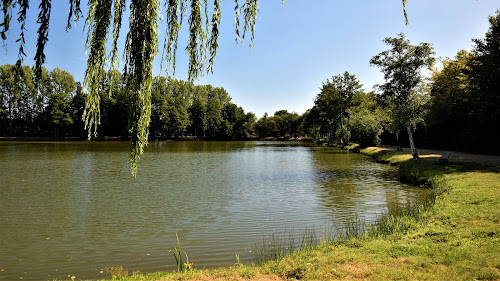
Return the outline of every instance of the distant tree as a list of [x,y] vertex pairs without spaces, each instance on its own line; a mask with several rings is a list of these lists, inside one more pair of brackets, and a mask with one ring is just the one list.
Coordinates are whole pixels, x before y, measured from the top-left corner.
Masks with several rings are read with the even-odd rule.
[[16,67],[13,65],[2,65],[0,68],[0,97],[1,101],[0,114],[4,113],[4,115],[8,121],[8,126],[9,128],[8,133],[9,137],[13,135],[13,127],[14,113],[16,105],[17,99],[21,96],[20,82],[19,76],[16,75]]
[[223,112],[223,117],[227,124],[230,129],[230,133],[227,135],[231,139],[246,139],[250,137],[252,132],[251,130],[253,125],[255,122],[255,115],[252,113],[245,113],[242,107],[238,107],[236,104],[230,103],[224,107]]
[[493,152],[500,153],[500,148],[497,144],[495,129],[500,122],[500,13],[500,9],[495,16],[489,16],[490,28],[483,39],[474,39],[475,48],[470,52],[460,50],[454,58],[443,60],[443,68],[434,72],[432,81],[431,104],[428,120],[433,143],[450,149],[467,150],[492,153]]
[[205,136],[205,132],[207,127],[206,108],[206,103],[202,102],[201,98],[196,98],[191,106],[188,110],[190,117],[190,123],[189,127],[192,134],[200,138]]
[[74,94],[76,88],[76,84],[72,75],[65,71],[57,68],[50,72],[50,93],[48,97],[48,107],[47,109],[50,121],[54,126],[54,137],[58,139],[60,128],[68,125],[73,124],[72,113],[70,103],[71,99]]
[[381,141],[380,137],[383,132],[385,127],[389,121],[388,110],[384,110],[381,105],[377,101],[377,95],[373,92],[365,93],[360,91],[358,94],[354,95],[351,108],[349,110],[349,126],[353,137],[359,142],[362,147],[375,146],[379,145]]
[[279,133],[279,132],[274,116],[273,117],[269,117],[267,113],[267,111],[257,122],[255,125],[255,131],[261,138],[266,137],[277,137]]
[[224,107],[230,103],[231,98],[224,88],[213,88],[212,86],[208,86],[207,90],[208,92],[206,108],[206,112],[207,128],[206,135],[210,137],[219,137],[225,135],[226,133],[227,126],[223,125],[223,120],[222,111]]
[[72,98],[71,103],[73,124],[72,135],[82,138],[85,136],[84,125],[82,118],[85,105],[85,99],[82,86],[80,82],[76,82],[76,90],[74,95]]
[[166,78],[161,76],[156,76],[153,83],[152,88],[152,109],[150,129],[150,133],[153,138],[162,137],[169,137],[168,128],[170,121],[170,112],[171,94],[168,90],[170,81]]
[[422,70],[431,67],[434,61],[432,45],[426,43],[422,43],[417,46],[411,45],[402,32],[395,38],[388,37],[383,40],[391,49],[382,52],[370,59],[370,64],[379,67],[383,73],[386,82],[378,87],[382,92],[382,96],[390,107],[393,119],[398,128],[406,128],[409,138],[412,154],[416,157],[418,157],[413,138],[413,131],[418,123],[422,121],[423,107],[425,100],[424,93],[420,90],[424,89],[424,82]]
[[20,77],[18,86],[20,91],[19,93],[20,95],[16,103],[17,110],[16,114],[17,124],[17,135],[27,135],[36,129],[33,125],[37,115],[38,99],[38,95],[34,81],[34,74],[31,67],[26,66],[22,66],[22,69],[20,69],[16,66],[18,72]]
[[190,106],[192,95],[193,83],[174,79],[168,79],[167,95],[169,95],[168,102],[169,102],[167,110],[169,115],[169,121],[167,125],[168,131],[168,135],[177,137],[182,136],[185,132],[187,127],[190,123],[190,118],[188,110]]
[[106,72],[101,81],[99,89],[100,109],[100,117],[101,115],[100,125],[97,129],[98,135],[102,137],[107,136],[127,136],[126,130],[127,132],[128,106],[127,108],[128,98],[125,93],[125,86],[123,83],[123,78],[121,73],[116,70],[111,70]]
[[347,125],[348,109],[350,108],[353,95],[361,90],[362,85],[355,76],[350,74],[346,71],[341,75],[333,76],[331,81],[328,79],[323,85],[320,92],[315,99],[313,107],[308,115],[309,121],[319,128],[319,133],[327,138],[330,143],[338,143],[345,144],[349,139],[349,132]]

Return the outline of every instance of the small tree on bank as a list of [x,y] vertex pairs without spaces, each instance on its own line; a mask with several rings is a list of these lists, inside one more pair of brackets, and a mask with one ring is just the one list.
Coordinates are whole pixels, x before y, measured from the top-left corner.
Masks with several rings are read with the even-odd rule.
[[374,65],[379,67],[383,73],[386,83],[377,86],[382,92],[382,96],[389,106],[393,121],[398,128],[405,128],[407,131],[412,153],[414,157],[418,157],[413,139],[413,131],[418,123],[422,121],[423,110],[426,98],[422,90],[424,87],[423,70],[432,66],[435,60],[432,46],[428,43],[421,43],[417,46],[411,45],[409,40],[406,39],[404,34],[400,33],[396,38],[387,37],[382,41],[392,48],[382,52],[370,59],[370,65]]

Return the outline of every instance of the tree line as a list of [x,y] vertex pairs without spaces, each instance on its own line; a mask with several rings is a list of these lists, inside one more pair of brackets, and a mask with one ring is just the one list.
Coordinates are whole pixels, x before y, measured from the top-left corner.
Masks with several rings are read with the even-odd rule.
[[[21,68],[15,65],[1,65],[0,70],[0,136],[42,136],[86,138],[88,134],[84,129],[83,113],[85,109],[85,98],[81,84],[75,81],[71,74],[58,68],[52,70],[42,69],[42,79],[36,84],[34,70],[26,65]],[[250,137],[256,118],[253,113],[247,113],[240,107],[231,102],[231,98],[225,89],[208,85],[195,85],[191,82],[156,76],[153,81],[152,90],[151,122],[149,128],[151,139],[173,138],[189,136],[223,139],[246,139]],[[130,137],[129,126],[130,115],[129,106],[131,101],[127,91],[124,77],[120,72],[109,70],[99,82],[100,116],[100,124],[97,128],[97,137],[113,136],[125,138]]]

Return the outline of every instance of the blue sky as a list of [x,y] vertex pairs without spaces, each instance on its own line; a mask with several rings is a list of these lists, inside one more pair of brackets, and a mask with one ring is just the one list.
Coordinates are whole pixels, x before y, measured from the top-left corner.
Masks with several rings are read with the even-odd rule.
[[[261,0],[253,49],[235,43],[233,1],[227,0],[223,3],[218,55],[215,62],[214,74],[199,79],[196,83],[224,87],[233,98],[233,102],[260,117],[267,111],[271,116],[276,110],[285,109],[301,114],[313,105],[313,100],[323,82],[332,76],[348,71],[359,79],[368,91],[375,85],[384,81],[379,69],[369,66],[369,58],[386,49],[381,40],[386,37],[393,37],[400,32],[404,32],[414,45],[424,41],[433,44],[437,57],[452,57],[461,49],[470,50],[473,46],[471,38],[483,38],[489,26],[487,18],[500,8],[499,0],[408,0],[409,26],[405,26],[401,0],[368,0],[350,1],[328,0],[287,0],[284,8],[279,0]],[[80,20],[76,27],[66,32],[65,27],[69,2],[54,0],[53,5],[49,37],[46,49],[47,62],[44,66],[50,69],[57,67],[71,72],[77,81],[82,81],[86,65],[84,21]],[[25,64],[33,65],[36,41],[36,22],[38,2],[33,0],[29,11],[26,38],[27,44]],[[13,63],[17,60],[19,27],[13,19],[8,39],[0,49],[0,64]],[[187,20],[185,22],[178,50],[176,78],[187,79],[187,58],[185,54]],[[125,19],[121,37],[121,50],[129,21]],[[160,74],[160,56],[157,57],[154,69],[155,75]],[[160,33],[165,32],[165,23],[160,23]],[[86,1],[82,1],[84,13]]]

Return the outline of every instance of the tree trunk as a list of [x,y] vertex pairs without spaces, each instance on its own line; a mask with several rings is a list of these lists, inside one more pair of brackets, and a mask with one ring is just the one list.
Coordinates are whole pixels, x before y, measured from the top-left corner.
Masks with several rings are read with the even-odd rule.
[[11,98],[9,101],[9,136],[13,137],[13,101]]
[[418,156],[416,152],[416,149],[413,138],[411,125],[409,124],[406,125],[406,126],[409,139],[411,151],[414,158],[417,158]]

